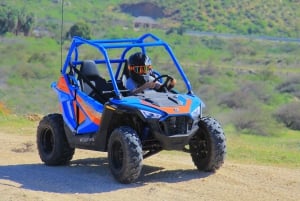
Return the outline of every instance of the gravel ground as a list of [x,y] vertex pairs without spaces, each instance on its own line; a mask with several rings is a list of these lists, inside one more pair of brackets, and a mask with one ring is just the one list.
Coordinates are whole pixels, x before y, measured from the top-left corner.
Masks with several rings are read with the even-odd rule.
[[110,173],[108,166],[106,153],[77,149],[73,159],[68,166],[50,167],[41,163],[37,152],[34,135],[19,135],[0,132],[0,139],[1,143],[0,152],[0,201],[13,201],[60,200],[68,201],[85,200],[133,201],[150,200],[168,201],[199,200],[217,200],[270,201],[278,200],[287,201],[291,200],[296,201],[300,200],[300,169],[295,169],[247,164],[240,164],[230,161],[226,161],[222,168],[215,173],[198,172],[195,168],[189,155],[179,152],[162,152],[143,161],[144,166],[140,177],[136,183],[124,185],[116,182]]

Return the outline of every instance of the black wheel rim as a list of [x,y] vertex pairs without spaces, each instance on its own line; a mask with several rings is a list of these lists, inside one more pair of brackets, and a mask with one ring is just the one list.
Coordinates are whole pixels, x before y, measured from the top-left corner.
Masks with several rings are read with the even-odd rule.
[[52,129],[46,128],[48,129],[45,129],[41,137],[41,142],[43,151],[48,154],[52,152],[54,144],[54,139],[53,134],[51,130]]
[[123,162],[123,155],[122,144],[119,142],[114,142],[112,148],[112,162],[115,169],[120,170],[122,168]]

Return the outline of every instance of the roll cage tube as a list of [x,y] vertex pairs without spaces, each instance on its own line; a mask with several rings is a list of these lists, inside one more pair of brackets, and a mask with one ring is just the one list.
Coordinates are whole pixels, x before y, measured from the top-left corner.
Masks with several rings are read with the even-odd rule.
[[[62,70],[62,73],[65,74],[69,64],[70,64],[73,51],[75,51],[75,55],[74,62],[71,63],[74,65],[80,64],[81,63],[76,61],[78,61],[78,47],[84,44],[86,44],[96,48],[104,57],[103,63],[105,63],[110,76],[112,78],[114,77],[109,57],[108,56],[106,49],[102,46],[92,41],[95,41],[93,40],[88,40],[78,37],[75,36],[73,39],[71,46]],[[112,83],[113,83],[113,87],[117,97],[120,99],[121,98],[121,94],[117,86],[115,79],[111,79]],[[95,60],[96,63],[101,63],[103,62],[98,62],[102,60]]]
[[[112,81],[113,87],[117,97],[121,99],[121,94],[117,86],[116,80],[120,73],[122,66],[122,62],[126,60],[125,57],[127,52],[131,49],[135,47],[140,47],[143,53],[146,52],[145,48],[148,47],[159,46],[163,46],[169,54],[185,84],[187,88],[189,94],[193,94],[191,85],[178,61],[169,45],[151,33],[143,34],[140,38],[124,39],[115,39],[93,40],[88,40],[75,36],[72,41],[70,48],[63,67],[61,71],[62,74],[65,74],[70,63],[72,58],[71,58],[74,52],[74,61],[71,63],[75,65],[82,63],[78,61],[78,57],[79,51],[78,49],[81,45],[86,44],[95,48],[104,56],[104,60],[95,60],[96,63],[106,63],[106,66]],[[120,59],[109,59],[106,49],[118,49],[124,49],[121,55]],[[119,63],[115,76],[113,73],[111,63]],[[143,41],[149,38],[151,38],[155,41],[149,42]]]

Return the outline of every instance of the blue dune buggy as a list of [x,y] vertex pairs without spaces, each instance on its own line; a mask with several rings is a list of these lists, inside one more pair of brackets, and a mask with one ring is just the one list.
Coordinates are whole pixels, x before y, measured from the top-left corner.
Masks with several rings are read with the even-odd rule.
[[[62,165],[68,163],[72,158],[76,148],[107,152],[109,165],[112,175],[121,183],[132,183],[139,177],[142,167],[142,160],[163,150],[178,150],[190,153],[193,161],[199,171],[214,171],[223,165],[226,152],[226,142],[224,133],[219,123],[214,118],[202,116],[204,104],[201,99],[194,94],[190,83],[184,72],[169,46],[155,35],[149,33],[138,38],[128,39],[86,40],[79,37],[74,37],[71,44],[64,64],[61,69],[61,74],[57,82],[52,83],[52,87],[57,93],[62,114],[49,114],[40,121],[37,130],[37,145],[41,160],[47,165]],[[135,95],[130,95],[124,84],[128,75],[127,59],[131,53],[140,51],[155,59],[152,63],[158,63],[155,68],[156,80],[160,81],[163,90],[157,91],[151,89]],[[165,83],[174,77],[178,82],[175,88],[168,90]]]

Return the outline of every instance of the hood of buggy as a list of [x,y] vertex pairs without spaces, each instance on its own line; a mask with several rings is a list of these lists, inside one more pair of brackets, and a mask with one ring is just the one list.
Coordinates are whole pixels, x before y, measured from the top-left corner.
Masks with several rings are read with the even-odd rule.
[[118,104],[125,106],[133,107],[137,109],[146,111],[159,113],[163,113],[167,115],[174,115],[191,114],[194,110],[203,108],[204,104],[200,98],[192,95],[182,94],[164,93],[160,93],[153,91],[146,92],[135,96],[124,97]]

